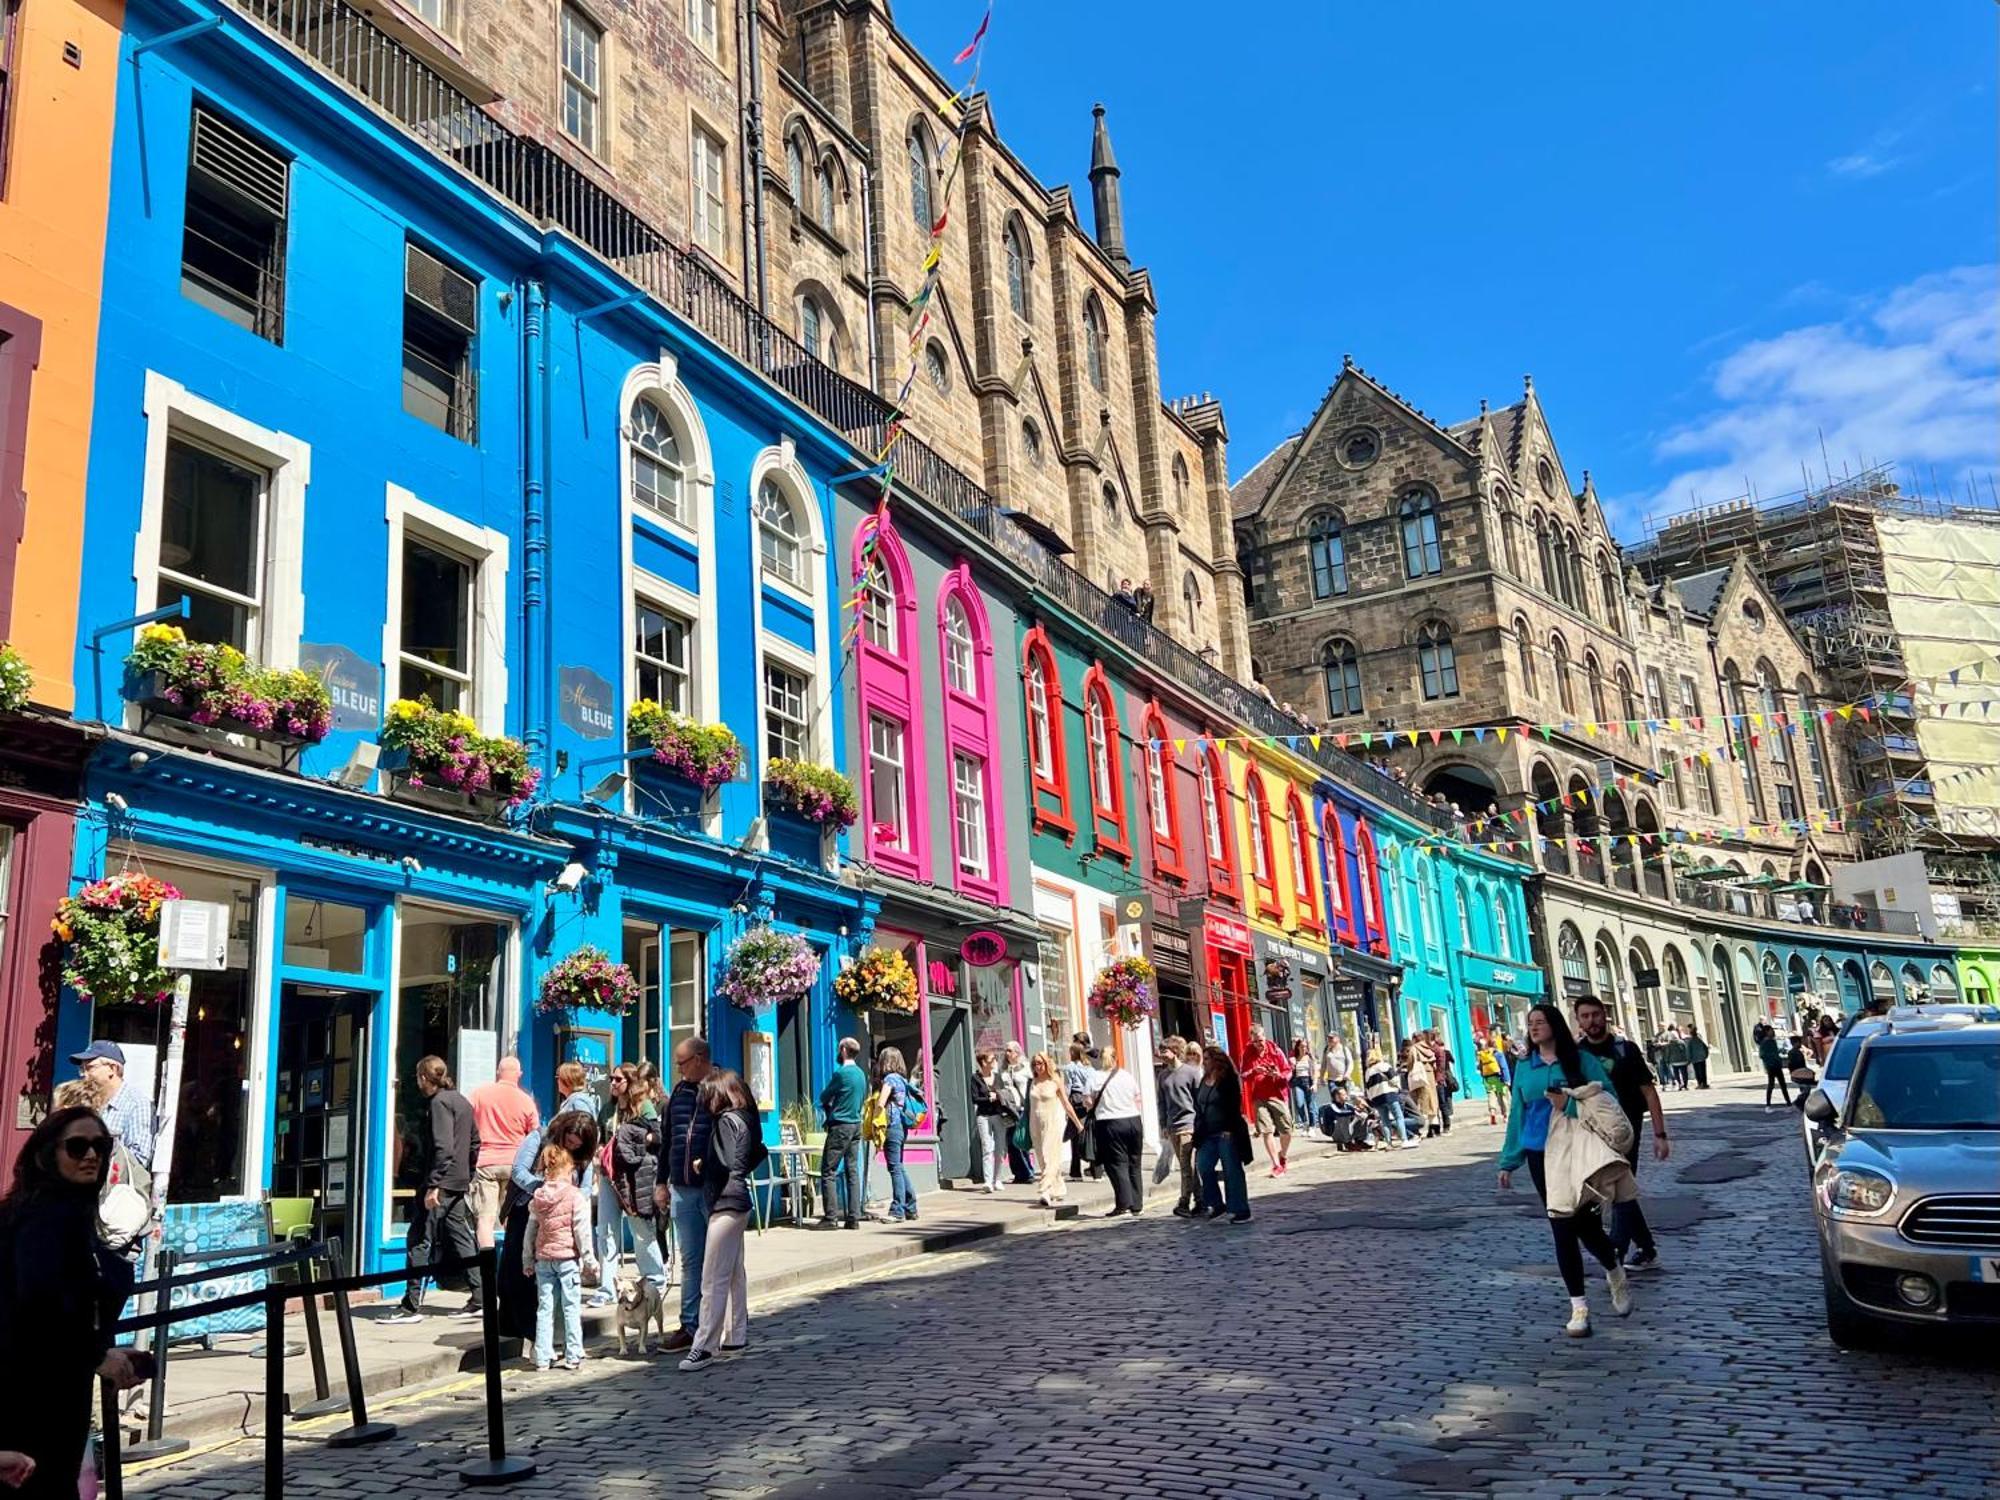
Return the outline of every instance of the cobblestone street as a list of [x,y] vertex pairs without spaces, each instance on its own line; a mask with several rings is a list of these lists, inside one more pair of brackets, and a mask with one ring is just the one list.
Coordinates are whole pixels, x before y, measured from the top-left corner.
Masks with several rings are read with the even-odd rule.
[[[1594,1277],[1597,1336],[1577,1343],[1558,1336],[1566,1307],[1531,1191],[1497,1196],[1490,1166],[1500,1135],[1469,1110],[1446,1142],[1327,1164],[1332,1180],[1277,1190],[1253,1175],[1254,1225],[1184,1224],[1157,1205],[1142,1222],[1086,1223],[993,1241],[834,1291],[781,1298],[755,1309],[751,1351],[703,1375],[680,1375],[669,1362],[599,1358],[576,1376],[508,1372],[510,1448],[534,1456],[541,1472],[511,1493],[538,1496],[1143,1496],[1442,1495],[1781,1496],[1859,1494],[1991,1497],[2000,1471],[2000,1374],[1984,1355],[1842,1354],[1823,1335],[1815,1248],[1793,1114],[1764,1111],[1746,1082],[1668,1100],[1677,1156],[1642,1170],[1665,1269],[1639,1278],[1632,1318],[1615,1320]],[[476,1383],[462,1382],[382,1411],[403,1430],[383,1446],[341,1453],[302,1433],[291,1438],[288,1494],[315,1496],[457,1493],[454,1467],[482,1442]],[[127,1493],[153,1500],[256,1494],[260,1447],[247,1441],[130,1479]]]

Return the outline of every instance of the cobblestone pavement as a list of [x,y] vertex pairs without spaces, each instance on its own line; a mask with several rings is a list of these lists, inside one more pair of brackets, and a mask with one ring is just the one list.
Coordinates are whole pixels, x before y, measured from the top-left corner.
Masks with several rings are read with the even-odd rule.
[[[1545,1496],[1994,1496],[2000,1493],[2000,1373],[1990,1352],[1842,1354],[1826,1340],[1795,1115],[1764,1112],[1747,1082],[1669,1099],[1676,1160],[1643,1169],[1666,1268],[1640,1279],[1634,1316],[1616,1321],[1594,1279],[1598,1335],[1584,1342],[1558,1336],[1566,1307],[1531,1191],[1499,1196],[1490,1169],[1500,1134],[1475,1117],[1421,1151],[1346,1157],[1329,1164],[1331,1180],[1281,1191],[1253,1176],[1254,1225],[1188,1224],[1164,1213],[1009,1238],[756,1310],[750,1352],[696,1376],[662,1361],[596,1359],[578,1375],[507,1374],[511,1450],[532,1455],[541,1471],[510,1493],[540,1497],[688,1496],[844,1500],[892,1496]],[[289,1442],[288,1495],[330,1497],[457,1492],[456,1465],[482,1446],[477,1384],[462,1383],[379,1412],[403,1427],[393,1442],[343,1453],[296,1432]],[[132,1478],[128,1495],[177,1500],[259,1493],[259,1446],[243,1443]]]

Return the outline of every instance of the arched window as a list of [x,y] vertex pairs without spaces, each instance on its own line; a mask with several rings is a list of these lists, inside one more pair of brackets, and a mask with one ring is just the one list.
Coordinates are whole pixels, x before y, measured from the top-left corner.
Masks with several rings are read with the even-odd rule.
[[1576,532],[1571,527],[1567,532],[1567,561],[1569,584],[1568,602],[1585,613],[1593,612],[1584,580],[1586,564],[1582,547]]
[[1253,911],[1262,905],[1275,913],[1279,911],[1275,879],[1275,861],[1272,840],[1271,814],[1261,772],[1254,764],[1246,769],[1246,811],[1249,827],[1252,886],[1251,902]]
[[943,631],[943,652],[946,684],[953,691],[973,697],[977,692],[977,648],[965,607],[957,596],[947,596],[944,606]]
[[1402,545],[1407,576],[1414,578],[1441,573],[1441,539],[1435,500],[1426,490],[1413,490],[1405,495],[1399,506]]
[[1312,848],[1309,831],[1310,826],[1302,800],[1296,787],[1291,787],[1287,799],[1287,842],[1297,922],[1302,926],[1317,930],[1322,927],[1313,875]]
[[1635,721],[1640,717],[1632,679],[1626,668],[1622,664],[1616,668],[1615,677],[1618,696],[1620,717],[1626,721]]
[[1122,518],[1122,506],[1118,490],[1114,485],[1107,483],[1102,488],[1102,501],[1107,525],[1116,526]]
[[1314,514],[1308,522],[1308,546],[1313,598],[1320,599],[1346,594],[1349,588],[1342,518],[1338,512],[1322,511]]
[[785,153],[788,187],[794,204],[802,214],[808,212],[805,169],[806,155],[804,143],[796,133],[787,137],[785,144]]
[[1238,889],[1229,816],[1227,806],[1227,785],[1219,751],[1211,747],[1198,752],[1198,774],[1204,844],[1212,889],[1234,895]]
[[1357,652],[1353,641],[1335,640],[1326,643],[1321,650],[1321,664],[1328,716],[1335,718],[1363,712],[1363,704]]
[[[1579,931],[1571,924],[1565,923],[1559,928],[1558,941],[1559,964],[1564,981],[1575,980],[1587,987],[1591,982],[1584,944]],[[1564,988],[1568,991],[1571,987],[1566,983]]]
[[1806,740],[1809,765],[1818,807],[1826,810],[1832,806],[1830,769],[1821,720],[1809,680],[1801,675],[1796,684],[1796,714],[1801,733]]
[[830,158],[821,162],[816,175],[816,190],[818,202],[818,222],[824,227],[831,229],[835,226],[837,193],[834,169]]
[[1497,955],[1503,959],[1510,960],[1514,957],[1511,921],[1504,897],[1496,890],[1492,896],[1492,919]]
[[1565,642],[1559,634],[1551,637],[1552,671],[1555,677],[1560,705],[1565,714],[1574,715],[1575,708],[1570,658]]
[[1601,665],[1594,652],[1586,652],[1585,668],[1591,713],[1594,719],[1601,722],[1608,718],[1608,714]]
[[1517,659],[1525,693],[1532,696],[1538,693],[1538,676],[1535,663],[1535,647],[1532,637],[1532,630],[1525,616],[1516,616],[1513,622],[1513,630],[1517,653]]
[[865,563],[860,589],[861,636],[866,643],[886,652],[899,651],[899,623],[896,597],[886,569],[878,559],[872,558]]
[[1029,255],[1025,237],[1018,219],[1009,219],[1003,233],[1003,253],[1010,306],[1016,315],[1025,319],[1030,316],[1029,286]]
[[1457,696],[1460,690],[1454,648],[1449,630],[1440,622],[1429,622],[1418,631],[1418,651],[1423,697],[1428,700]]
[[794,499],[776,479],[767,477],[759,485],[757,507],[761,570],[765,576],[795,587],[806,587],[803,539],[807,533]]
[[1725,711],[1732,717],[1729,726],[1732,742],[1731,750],[1738,762],[1746,799],[1753,816],[1760,821],[1766,817],[1761,778],[1754,750],[1750,746],[1751,728],[1745,690],[1736,665],[1730,661],[1724,669]]
[[1550,531],[1541,512],[1537,510],[1533,513],[1531,525],[1539,566],[1543,591],[1552,596],[1557,595],[1557,575],[1551,549]]
[[1142,750],[1154,860],[1158,873],[1185,879],[1185,866],[1174,781],[1174,746],[1157,703],[1149,704],[1141,722]]
[[1198,638],[1201,634],[1200,622],[1201,594],[1198,581],[1194,573],[1190,570],[1184,574],[1182,590],[1185,631],[1190,638]]
[[1649,667],[1645,671],[1646,708],[1649,719],[1662,724],[1669,716],[1662,675],[1658,669]]
[[1467,887],[1462,880],[1454,883],[1455,905],[1460,947],[1463,951],[1474,952],[1478,951],[1473,934],[1472,907]]
[[678,437],[661,407],[650,399],[642,396],[631,405],[629,422],[630,466],[629,494],[632,502],[684,526],[690,524],[687,491],[687,473]]
[[1324,803],[1322,810],[1322,837],[1327,869],[1326,898],[1328,911],[1334,925],[1346,932],[1350,939],[1355,938],[1350,875],[1346,842],[1337,808],[1331,803]]
[[1190,474],[1184,458],[1176,453],[1171,471],[1176,511],[1177,515],[1185,518],[1188,512],[1190,480]]
[[1066,758],[1060,681],[1052,649],[1044,631],[1038,625],[1028,633],[1023,646],[1023,678],[1029,761],[1033,789],[1032,808],[1037,830],[1052,829],[1066,834],[1074,831]]
[[931,231],[936,218],[932,186],[933,178],[931,150],[926,126],[920,122],[913,123],[906,138],[906,152],[913,220],[919,228],[927,234]]
[[809,293],[800,299],[800,340],[808,355],[830,364],[835,362],[834,341],[825,313],[816,296]]
[[983,600],[969,566],[962,563],[947,575],[939,591],[938,624],[944,680],[942,721],[945,744],[944,764],[950,766],[951,826],[956,886],[963,894],[988,901],[1005,898],[1004,827],[992,769],[1001,752],[994,721],[991,670],[991,636]]
[[1372,950],[1386,952],[1388,934],[1382,891],[1379,855],[1371,830],[1364,820],[1357,818],[1355,824],[1356,863],[1359,880],[1360,918],[1367,931],[1365,939]]
[[912,878],[925,878],[928,864],[928,827],[921,689],[915,639],[916,587],[907,554],[888,519],[866,521],[854,534],[854,568],[861,581],[861,629],[855,657],[857,710],[864,758],[861,791],[864,856],[882,868]]
[[1613,629],[1622,633],[1623,613],[1623,595],[1619,586],[1617,572],[1608,552],[1600,551],[1598,558],[1599,583],[1604,603],[1605,620]]
[[1106,338],[1105,320],[1100,302],[1093,291],[1086,299],[1083,310],[1084,353],[1087,377],[1092,387],[1102,393],[1106,388],[1105,346]]
[[1125,799],[1119,718],[1103,667],[1094,664],[1084,679],[1086,746],[1094,829],[1098,845],[1118,854],[1129,854],[1125,815]]
[[1506,569],[1510,576],[1517,578],[1522,576],[1518,531],[1520,521],[1510,505],[1504,489],[1496,488],[1493,495],[1504,550]]

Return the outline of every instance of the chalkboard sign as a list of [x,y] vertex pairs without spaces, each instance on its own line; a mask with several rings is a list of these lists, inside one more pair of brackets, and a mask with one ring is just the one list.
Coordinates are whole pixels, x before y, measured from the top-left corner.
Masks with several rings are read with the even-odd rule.
[[556,1032],[556,1054],[558,1062],[576,1062],[584,1067],[586,1078],[586,1088],[595,1101],[595,1115],[601,1119],[611,1103],[609,1081],[615,1038],[609,1030],[560,1026]]

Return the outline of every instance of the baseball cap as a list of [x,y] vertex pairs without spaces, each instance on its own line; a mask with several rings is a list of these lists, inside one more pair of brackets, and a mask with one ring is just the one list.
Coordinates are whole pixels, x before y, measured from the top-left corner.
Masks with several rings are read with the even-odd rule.
[[117,1043],[105,1040],[98,1040],[93,1042],[84,1050],[71,1056],[71,1061],[79,1066],[96,1059],[104,1059],[115,1063],[122,1067],[127,1063],[122,1047]]

